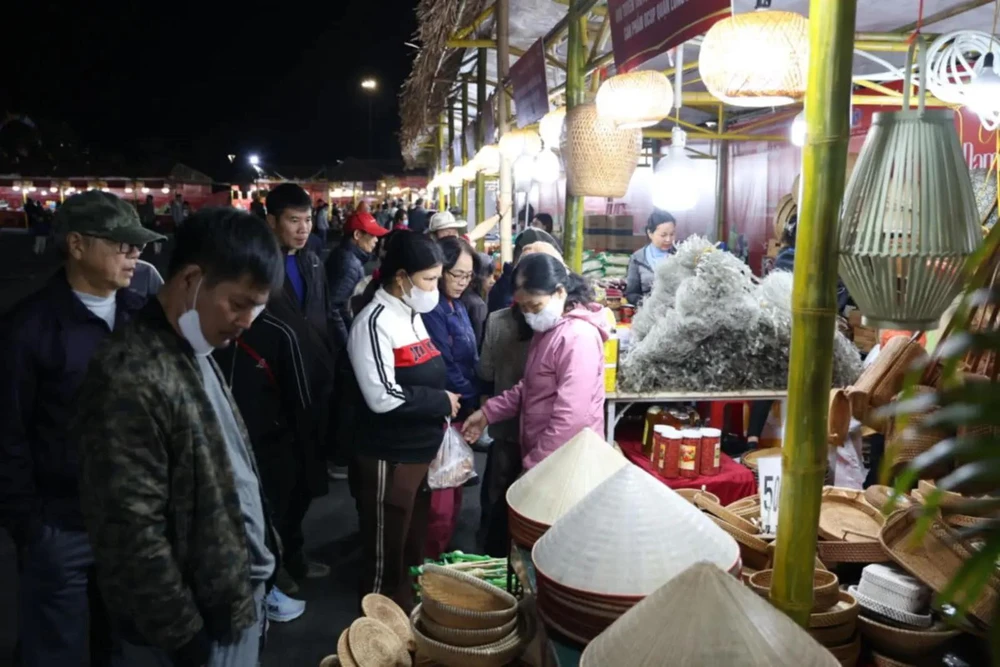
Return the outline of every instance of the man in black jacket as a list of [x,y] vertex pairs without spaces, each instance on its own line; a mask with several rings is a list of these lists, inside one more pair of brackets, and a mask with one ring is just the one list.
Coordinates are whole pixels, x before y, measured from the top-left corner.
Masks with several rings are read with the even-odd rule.
[[408,211],[409,230],[418,233],[426,233],[428,228],[430,215],[428,211],[423,207],[424,201],[422,198],[418,198],[415,203],[414,207]]
[[354,213],[345,225],[343,240],[326,261],[326,270],[329,283],[329,291],[333,309],[332,314],[333,336],[337,349],[343,349],[347,344],[349,331],[353,316],[350,304],[351,298],[358,284],[363,280],[365,273],[364,264],[370,261],[378,239],[386,235],[389,231],[382,227],[367,213]]
[[[267,311],[294,331],[300,346],[308,376],[317,436],[316,445],[301,453],[302,459],[298,468],[302,475],[296,488],[308,493],[308,498],[293,506],[301,516],[286,518],[290,522],[301,523],[310,499],[326,494],[327,482],[324,460],[331,436],[327,418],[332,401],[336,351],[330,334],[331,310],[324,267],[318,256],[306,248],[312,226],[312,203],[309,194],[295,183],[284,183],[271,190],[266,199],[268,222],[274,232],[285,255],[285,278],[283,290],[271,296]],[[285,561],[288,572],[297,579],[321,577],[329,574],[329,566],[306,560],[303,554],[289,554]]]

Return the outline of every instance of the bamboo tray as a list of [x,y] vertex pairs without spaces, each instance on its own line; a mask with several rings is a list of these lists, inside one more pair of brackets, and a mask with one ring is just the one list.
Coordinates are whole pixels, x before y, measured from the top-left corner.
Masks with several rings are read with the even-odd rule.
[[881,529],[885,522],[883,515],[865,500],[863,492],[855,490],[832,487],[824,487],[818,529],[820,537],[828,540],[855,543],[877,543]]

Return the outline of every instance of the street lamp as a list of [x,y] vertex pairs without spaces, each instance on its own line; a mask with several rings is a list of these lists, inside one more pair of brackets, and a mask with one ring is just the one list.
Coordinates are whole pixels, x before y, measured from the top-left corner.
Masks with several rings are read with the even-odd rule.
[[361,81],[361,88],[369,94],[368,101],[368,151],[370,159],[374,157],[373,152],[373,131],[372,112],[373,98],[378,88],[378,82],[373,78],[367,78]]
[[249,156],[249,163],[253,166],[255,167],[259,165],[260,161],[259,155],[253,154]]

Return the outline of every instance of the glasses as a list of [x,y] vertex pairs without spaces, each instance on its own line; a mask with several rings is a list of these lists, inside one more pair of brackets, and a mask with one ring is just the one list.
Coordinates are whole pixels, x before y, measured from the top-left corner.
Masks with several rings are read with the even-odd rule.
[[462,272],[448,271],[448,274],[454,279],[459,282],[470,282],[474,276],[474,272]]
[[91,238],[95,238],[105,242],[116,248],[118,254],[127,255],[135,253],[141,254],[144,250],[147,244],[132,244],[124,242],[119,242],[99,236],[91,236]]

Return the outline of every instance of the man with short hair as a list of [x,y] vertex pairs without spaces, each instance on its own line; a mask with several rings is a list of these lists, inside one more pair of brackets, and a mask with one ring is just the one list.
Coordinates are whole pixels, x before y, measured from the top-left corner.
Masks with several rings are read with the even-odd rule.
[[[43,289],[22,301],[5,320],[0,388],[0,524],[9,529],[20,555],[20,644],[22,665],[85,665],[88,640],[88,594],[93,558],[80,507],[78,452],[67,427],[72,409],[91,357],[112,331],[122,328],[142,306],[144,299],[128,289],[144,246],[164,237],[142,226],[136,208],[114,196],[96,189],[69,197],[56,214],[57,239],[65,264]],[[92,665],[103,661],[94,654],[110,648],[110,636],[100,637],[103,610],[96,596],[89,596]]]
[[408,211],[409,229],[414,232],[419,233],[425,233],[428,228],[430,214],[424,207],[424,202],[423,198],[418,198],[415,203],[413,208]]
[[81,461],[80,493],[100,585],[120,639],[114,665],[132,667],[171,665],[182,667],[257,666],[264,623],[264,592],[280,564],[278,547],[245,425],[211,353],[230,344],[248,328],[283,281],[281,253],[264,221],[235,209],[204,209],[188,219],[178,232],[166,283],[129,325],[116,330],[91,363],[82,387],[72,426]]

